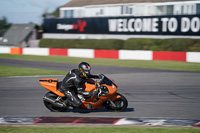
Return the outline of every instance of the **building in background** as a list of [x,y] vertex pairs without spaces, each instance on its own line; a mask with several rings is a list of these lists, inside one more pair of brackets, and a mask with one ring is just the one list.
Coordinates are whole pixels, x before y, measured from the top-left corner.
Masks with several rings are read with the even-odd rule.
[[27,47],[32,47],[37,46],[38,40],[40,38],[38,30],[39,29],[37,25],[33,24],[13,24],[4,35],[3,37],[0,41],[0,46],[6,46]]
[[43,38],[79,38],[86,39],[84,38],[106,39],[111,38],[126,39],[135,37],[172,38],[181,38],[179,37],[188,38],[200,38],[200,0],[122,0],[79,0],[73,0],[68,3],[60,8],[60,19],[44,19],[44,31]]
[[200,16],[200,1],[198,0],[122,0],[91,0],[72,0],[72,1],[68,3],[60,8],[60,18],[77,18],[98,17],[112,17],[133,16],[151,16],[170,15],[195,15],[199,14]]

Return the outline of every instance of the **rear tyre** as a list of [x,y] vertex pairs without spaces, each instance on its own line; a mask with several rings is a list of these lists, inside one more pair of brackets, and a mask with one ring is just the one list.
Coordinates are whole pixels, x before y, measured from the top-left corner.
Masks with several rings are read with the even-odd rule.
[[126,98],[122,95],[120,94],[116,94],[121,96],[121,97],[116,99],[116,100],[112,102],[114,103],[116,107],[115,107],[110,103],[109,102],[108,100],[106,103],[104,103],[105,108],[110,111],[113,112],[120,112],[124,111],[127,107],[128,106],[128,102]]
[[[53,104],[43,100],[44,104],[46,107],[47,108],[51,111],[54,112],[63,112],[68,109],[66,108],[68,107],[61,107],[63,108],[53,105]],[[56,100],[58,96],[55,94],[51,92],[48,92],[45,96],[53,100]]]

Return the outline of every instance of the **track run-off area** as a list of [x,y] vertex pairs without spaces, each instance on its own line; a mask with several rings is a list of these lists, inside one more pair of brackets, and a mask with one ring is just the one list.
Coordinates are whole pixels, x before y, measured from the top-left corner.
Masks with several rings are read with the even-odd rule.
[[[61,81],[65,75],[47,76],[42,76],[0,77],[0,117],[98,117],[121,118],[134,118],[147,119],[145,118],[181,119],[200,120],[200,80],[200,72],[177,71],[165,70],[161,70],[138,68],[123,67],[103,66],[92,65],[92,74],[98,74],[102,73],[115,80],[118,86],[118,92],[124,95],[129,102],[128,107],[124,112],[110,112],[105,109],[97,110],[79,110],[69,109],[64,112],[51,112],[44,106],[42,98],[48,91],[39,84],[39,80],[43,78],[57,78]],[[18,66],[66,71],[66,73],[72,69],[77,68],[77,64],[57,63],[52,63],[32,61],[1,59],[0,65]]]

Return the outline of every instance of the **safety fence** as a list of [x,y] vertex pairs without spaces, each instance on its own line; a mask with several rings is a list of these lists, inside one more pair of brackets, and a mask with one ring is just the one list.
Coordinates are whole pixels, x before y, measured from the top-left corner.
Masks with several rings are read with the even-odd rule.
[[55,55],[64,56],[74,57],[91,58],[98,58],[113,59],[132,60],[154,60],[173,61],[192,62],[200,63],[200,52],[186,52],[166,51],[158,51],[138,50],[106,50],[86,49],[67,49],[47,48],[27,48],[7,47],[0,47],[0,53],[5,54],[17,54],[30,55],[49,56]]

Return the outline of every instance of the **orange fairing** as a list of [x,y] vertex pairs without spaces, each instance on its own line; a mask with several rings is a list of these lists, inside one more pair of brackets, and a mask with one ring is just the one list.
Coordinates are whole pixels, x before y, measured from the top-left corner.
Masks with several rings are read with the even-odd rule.
[[86,84],[82,84],[82,86],[85,90],[86,91],[94,91],[96,89],[94,84],[84,83]]
[[109,95],[111,95],[115,94],[117,90],[116,86],[112,84],[112,86],[109,86],[105,84],[105,86],[103,83],[102,85],[107,87],[109,91]]
[[[109,94],[104,96],[100,96],[98,101],[94,103],[92,101],[97,98],[96,96],[85,100],[84,102],[83,100],[83,103],[81,107],[83,109],[87,109],[87,105],[89,102],[92,106],[92,109],[100,109],[105,108],[102,105],[102,103],[109,99],[113,101],[116,99],[122,97],[118,95],[116,95],[116,93],[117,89],[115,85],[113,83],[112,86],[107,85],[105,84],[101,84],[101,86],[106,86],[108,88]],[[84,90],[86,91],[94,91],[96,88],[94,84],[92,84],[86,83],[81,86],[86,89]]]
[[59,91],[58,91],[57,87],[58,81],[58,79],[42,79],[39,81],[42,86],[47,89],[58,95],[62,97],[66,96],[65,95]]

